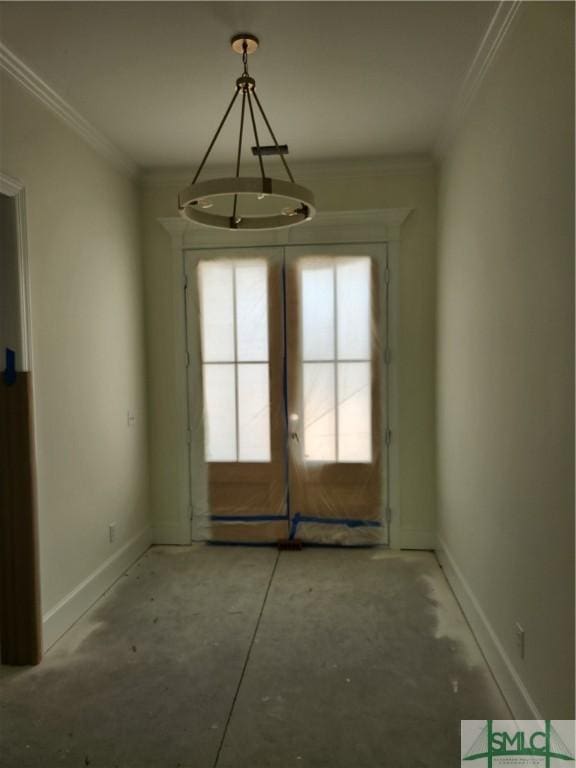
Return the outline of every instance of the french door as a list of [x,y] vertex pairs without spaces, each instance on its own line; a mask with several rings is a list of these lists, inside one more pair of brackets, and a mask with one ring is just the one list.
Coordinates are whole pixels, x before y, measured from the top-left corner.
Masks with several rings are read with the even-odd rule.
[[386,267],[384,246],[293,247],[189,252],[187,268],[190,284],[187,293],[191,420],[193,514],[203,519],[202,538],[222,542],[264,543],[291,537],[317,543],[344,544],[385,543],[384,513],[387,482],[384,439],[386,396],[382,345],[385,317],[381,275]]

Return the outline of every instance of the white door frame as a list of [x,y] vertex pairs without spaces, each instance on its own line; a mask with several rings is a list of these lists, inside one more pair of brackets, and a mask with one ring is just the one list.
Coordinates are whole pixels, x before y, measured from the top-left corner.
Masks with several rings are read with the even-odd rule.
[[[30,371],[32,367],[31,309],[30,286],[30,277],[27,242],[26,215],[26,198],[24,184],[19,180],[0,172],[0,193],[14,199],[16,210],[18,270],[20,323],[20,349],[16,349],[16,368],[20,371]],[[3,365],[3,359],[0,364]]]
[[[186,266],[186,252],[193,250],[222,250],[243,247],[305,245],[332,245],[378,243],[387,245],[390,274],[388,315],[389,319],[388,338],[390,361],[388,378],[389,388],[389,413],[388,422],[392,437],[390,448],[390,502],[391,514],[389,547],[395,549],[400,549],[401,513],[399,487],[400,470],[399,391],[401,352],[399,345],[399,274],[401,229],[412,208],[395,208],[354,211],[334,211],[318,213],[313,221],[283,230],[259,231],[231,231],[206,228],[178,217],[162,218],[158,220],[170,235],[172,260],[171,269],[174,282],[174,295],[177,299],[174,308],[175,338],[186,338],[186,316],[185,293],[182,289],[187,283]],[[177,532],[173,544],[188,544],[192,539],[191,514],[192,508],[191,484],[187,510],[182,510]],[[186,383],[185,390],[189,393],[188,381],[187,350],[185,345],[177,359],[181,361],[179,374]],[[186,452],[190,478],[192,470],[189,441],[189,423],[182,428],[182,450]],[[187,397],[186,409],[190,414],[190,403]]]

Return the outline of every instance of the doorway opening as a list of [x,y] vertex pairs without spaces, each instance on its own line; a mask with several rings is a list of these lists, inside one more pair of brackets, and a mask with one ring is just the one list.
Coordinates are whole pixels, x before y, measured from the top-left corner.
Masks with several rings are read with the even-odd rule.
[[388,543],[389,476],[388,377],[388,297],[389,263],[385,244],[275,247],[186,251],[189,404],[193,515],[204,521],[202,538],[216,542],[245,543],[273,543],[286,538],[319,544],[364,545]]
[[2,375],[0,379],[0,511],[0,660],[2,664],[19,665],[37,664],[41,660],[42,644],[35,461],[32,372],[31,367],[30,300],[27,260],[24,187],[20,182],[0,173],[0,332],[0,351],[2,358]]

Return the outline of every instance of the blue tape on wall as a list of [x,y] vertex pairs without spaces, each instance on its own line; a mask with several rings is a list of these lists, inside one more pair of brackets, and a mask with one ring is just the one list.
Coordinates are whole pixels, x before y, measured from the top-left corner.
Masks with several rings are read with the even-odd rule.
[[16,380],[16,356],[15,351],[7,347],[5,350],[6,367],[4,371],[3,376],[4,380],[7,385],[12,385]]

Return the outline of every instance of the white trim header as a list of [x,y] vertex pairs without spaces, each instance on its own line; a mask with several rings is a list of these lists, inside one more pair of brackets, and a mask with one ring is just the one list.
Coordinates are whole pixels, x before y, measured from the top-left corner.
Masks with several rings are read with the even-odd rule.
[[319,212],[312,221],[287,229],[259,231],[228,231],[198,226],[179,217],[160,218],[158,220],[169,233],[175,246],[183,249],[226,248],[257,246],[301,245],[329,243],[334,244],[340,243],[385,242],[398,241],[400,237],[400,229],[412,210],[411,208],[390,208],[384,209]]

